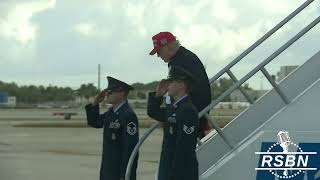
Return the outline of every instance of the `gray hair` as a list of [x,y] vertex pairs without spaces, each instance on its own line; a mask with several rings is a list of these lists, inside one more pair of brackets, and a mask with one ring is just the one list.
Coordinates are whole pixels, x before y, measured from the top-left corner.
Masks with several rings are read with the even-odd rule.
[[176,50],[178,50],[180,48],[181,44],[180,44],[179,40],[177,40],[170,43],[171,48],[172,47]]

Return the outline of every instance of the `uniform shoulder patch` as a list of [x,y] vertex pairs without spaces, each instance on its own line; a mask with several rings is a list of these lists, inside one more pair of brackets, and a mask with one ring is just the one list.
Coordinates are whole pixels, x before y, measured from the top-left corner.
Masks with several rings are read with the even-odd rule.
[[131,122],[127,124],[127,133],[130,135],[135,135],[137,132],[137,125],[135,123]]
[[183,129],[186,134],[188,134],[188,135],[193,133],[195,129],[195,126],[187,127],[189,126],[183,125]]

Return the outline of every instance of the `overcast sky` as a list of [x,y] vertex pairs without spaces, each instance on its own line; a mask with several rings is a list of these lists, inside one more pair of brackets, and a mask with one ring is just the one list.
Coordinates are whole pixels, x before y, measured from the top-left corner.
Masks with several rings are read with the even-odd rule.
[[[171,31],[181,41],[182,45],[196,53],[206,67],[208,76],[211,77],[291,12],[305,1],[301,0],[193,0],[98,0],[0,0],[0,81],[15,82],[21,85],[48,85],[69,86],[76,88],[85,83],[92,83],[97,84],[97,66],[101,63],[102,87],[106,86],[105,76],[110,75],[129,83],[140,82],[146,83],[166,77],[167,71],[167,65],[158,58],[148,54],[152,47],[151,37],[161,31]],[[310,7],[257,49],[241,63],[232,69],[239,79],[309,23],[320,15],[320,1],[316,0]],[[266,67],[272,74],[276,73],[281,65],[300,65],[319,50],[320,24]],[[260,87],[261,74],[249,82],[253,87]],[[263,87],[268,87],[265,81]]]

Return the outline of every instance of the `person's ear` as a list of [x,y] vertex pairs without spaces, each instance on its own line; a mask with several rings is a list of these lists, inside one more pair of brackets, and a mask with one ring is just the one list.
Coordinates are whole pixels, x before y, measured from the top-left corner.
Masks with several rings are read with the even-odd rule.
[[170,43],[166,45],[167,49],[169,52],[173,52],[174,49],[173,44]]

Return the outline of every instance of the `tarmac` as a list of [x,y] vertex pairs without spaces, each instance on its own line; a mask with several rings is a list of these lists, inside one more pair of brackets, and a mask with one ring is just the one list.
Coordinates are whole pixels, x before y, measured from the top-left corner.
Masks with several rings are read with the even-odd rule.
[[[50,114],[51,110],[0,110],[0,180],[94,180],[98,180],[101,160],[102,142],[102,129],[96,129],[88,127],[78,126],[72,126],[73,123],[84,121],[82,120],[74,120],[66,121],[61,118],[51,119]],[[139,161],[137,175],[137,180],[150,180],[154,179],[158,164],[162,140],[162,131],[158,128],[145,142],[142,146],[139,153]],[[70,124],[66,126],[49,126],[49,125],[60,124]],[[140,137],[147,129],[142,128],[140,131]],[[48,125],[45,126],[33,126],[40,123]]]
[[[95,129],[87,126],[85,112],[83,108],[77,109],[0,109],[0,180],[98,180],[101,160],[102,142],[102,129]],[[157,128],[144,143],[141,148],[139,154],[139,161],[137,173],[137,180],[151,180],[155,179],[155,174],[158,168],[162,139],[162,130]],[[135,109],[139,119],[140,127],[147,127],[157,122],[147,117],[145,109]],[[238,113],[231,110],[216,111],[217,118],[221,117],[219,121],[220,125],[224,125]],[[65,121],[63,116],[52,116],[56,112],[67,112],[78,113],[70,119]],[[140,128],[140,135],[141,137],[148,128]]]

